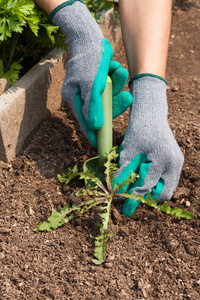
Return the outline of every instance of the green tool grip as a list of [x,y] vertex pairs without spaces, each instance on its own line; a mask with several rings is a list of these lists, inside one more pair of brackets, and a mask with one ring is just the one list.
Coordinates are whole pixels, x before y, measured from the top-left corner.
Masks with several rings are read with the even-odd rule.
[[105,167],[104,166],[105,161],[106,163],[106,158],[105,154],[110,152],[113,146],[113,141],[112,120],[112,82],[110,77],[108,75],[107,80],[107,82],[106,87],[102,95],[102,99],[104,116],[104,121],[103,125],[101,129],[97,131],[97,144],[99,160],[99,168],[100,172],[104,172]]

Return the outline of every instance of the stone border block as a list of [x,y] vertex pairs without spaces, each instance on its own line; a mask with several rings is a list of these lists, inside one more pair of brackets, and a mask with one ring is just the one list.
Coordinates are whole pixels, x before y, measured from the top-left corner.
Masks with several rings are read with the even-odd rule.
[[61,98],[60,92],[65,74],[65,65],[66,57],[63,50],[54,49],[42,60],[30,70],[15,84],[0,96],[0,160],[8,162],[18,154],[22,148],[25,140],[38,124],[38,123],[46,118],[54,111],[60,108]]

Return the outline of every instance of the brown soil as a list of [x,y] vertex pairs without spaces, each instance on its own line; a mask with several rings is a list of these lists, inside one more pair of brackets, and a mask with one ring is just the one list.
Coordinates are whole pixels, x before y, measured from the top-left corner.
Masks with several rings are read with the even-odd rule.
[[[176,138],[185,156],[185,162],[178,188],[169,204],[173,207],[178,206],[195,214],[196,218],[192,220],[179,220],[142,205],[140,205],[130,220],[119,214],[121,203],[113,204],[110,229],[116,236],[109,242],[107,262],[100,266],[94,265],[91,261],[94,248],[89,233],[94,233],[95,223],[95,215],[93,211],[84,217],[54,231],[46,233],[36,233],[32,231],[41,220],[45,220],[51,213],[51,206],[59,211],[64,203],[72,203],[74,199],[74,191],[83,186],[83,182],[76,181],[67,186],[62,186],[58,181],[56,175],[77,164],[80,169],[85,160],[96,155],[96,153],[82,135],[73,116],[69,110],[56,112],[52,118],[43,122],[29,140],[22,154],[9,164],[0,162],[0,287],[0,299],[96,299],[200,299],[200,242],[199,235],[200,213],[199,199],[200,191],[200,100],[200,8],[199,1],[180,1],[174,5],[167,74],[169,109],[169,122]],[[128,119],[128,112],[114,121],[114,144],[120,144]],[[124,51],[119,47],[114,57],[126,66]]]

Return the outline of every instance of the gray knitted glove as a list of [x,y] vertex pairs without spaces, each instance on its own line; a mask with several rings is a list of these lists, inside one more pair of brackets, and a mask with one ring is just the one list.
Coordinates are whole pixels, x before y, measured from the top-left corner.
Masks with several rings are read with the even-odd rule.
[[[124,187],[123,192],[128,191],[129,194],[142,195],[146,197],[150,193],[157,203],[159,203],[170,199],[178,183],[184,160],[183,155],[172,133],[167,120],[167,114],[168,110],[166,92],[166,83],[158,77],[151,74],[144,74],[135,77],[130,86],[130,90],[133,96],[133,104],[130,111],[130,117],[129,124],[125,132],[124,140],[121,146],[120,152],[119,169],[115,172],[113,184],[114,186],[117,182],[122,183],[127,176],[132,171],[139,174],[139,178],[134,184]],[[125,199],[122,209],[122,214],[130,217],[140,202],[129,199]]]
[[57,7],[50,15],[52,22],[59,27],[66,38],[66,42],[70,48],[70,59],[67,65],[67,71],[65,80],[62,89],[62,97],[68,102],[76,117],[83,132],[89,139],[93,146],[97,147],[96,134],[96,130],[100,129],[103,125],[104,120],[102,100],[101,96],[105,88],[108,74],[111,77],[113,85],[113,118],[124,112],[132,104],[132,95],[126,91],[121,92],[127,81],[128,77],[128,73],[126,69],[122,68],[118,62],[112,60],[113,55],[113,51],[109,41],[105,39],[99,26],[87,8],[82,1],[70,0]]

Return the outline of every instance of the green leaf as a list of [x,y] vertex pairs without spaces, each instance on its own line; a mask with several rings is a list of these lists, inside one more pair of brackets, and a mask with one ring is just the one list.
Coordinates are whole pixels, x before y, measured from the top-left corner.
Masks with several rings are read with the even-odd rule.
[[151,195],[149,193],[148,199],[147,197],[147,201],[145,198],[143,198],[145,202],[142,203],[144,203],[151,207],[155,208],[160,210],[161,209],[158,205],[153,199]]
[[[52,212],[51,216],[46,220],[48,221],[40,222],[39,225],[33,230],[36,231],[50,231],[55,229],[69,222],[69,220],[70,220],[75,217],[75,215],[72,211],[67,205],[64,205],[60,213],[53,208],[52,207]],[[72,213],[68,216],[70,217],[66,216],[70,213]]]
[[80,174],[80,179],[88,180],[89,181],[94,182],[95,186],[97,186],[101,189],[106,193],[108,194],[108,191],[107,190],[99,178],[95,177],[95,175],[90,173],[91,172],[82,172],[78,173]]
[[7,26],[7,22],[6,18],[2,18],[1,20],[0,18],[0,41],[6,40],[8,38],[6,37],[11,37],[11,31]]
[[13,16],[8,19],[7,20],[7,25],[10,31],[12,31],[22,33],[24,24],[22,21],[21,22],[17,16]]
[[180,219],[181,218],[182,210],[179,208],[174,208],[171,213],[172,215]]
[[57,177],[61,183],[63,183],[67,184],[73,179],[77,176],[79,176],[79,171],[78,173],[77,165],[76,165],[72,168],[74,169],[70,169],[69,167],[68,172],[61,174],[63,175],[58,174]]
[[61,214],[68,213],[69,213],[70,210],[68,205],[64,204],[62,209],[61,210]]
[[9,81],[10,85],[12,85],[18,81],[19,79],[19,75],[20,71],[22,68],[21,64],[19,62],[15,62],[11,65],[10,70],[7,71],[2,77],[7,79]]
[[181,218],[192,219],[195,217],[193,214],[187,211],[183,211],[179,208],[175,207],[177,208],[172,209],[172,210],[171,214],[179,219]]
[[60,48],[65,50],[66,51],[70,50],[68,49],[70,48],[66,45],[65,40],[66,40],[65,36],[60,32],[60,30],[56,33],[55,38],[55,47],[59,49]]
[[192,219],[196,217],[190,212],[183,210],[181,214],[181,217],[187,219]]
[[6,3],[7,5],[8,0],[1,0],[0,3],[0,8],[2,8]]
[[34,34],[36,36],[38,36],[38,32],[40,27],[39,24],[39,18],[36,16],[30,16],[32,17],[27,17],[26,20],[31,30]]
[[161,211],[167,214],[170,214],[178,218],[178,219],[183,218],[188,219],[192,219],[195,217],[192,213],[185,211],[181,210],[180,208],[176,208],[172,209],[168,204],[169,203],[165,202],[162,204],[157,204],[156,201],[153,200],[151,195],[149,193],[149,196],[147,200],[142,196],[140,195],[136,196],[132,194],[133,195],[129,195],[128,193],[117,193],[116,196],[128,198],[135,200],[138,200],[144,204]]
[[107,252],[107,246],[106,244],[109,238],[115,236],[112,234],[108,234],[108,233],[105,229],[103,233],[104,234],[98,235],[100,236],[95,237],[95,252],[92,254],[94,255],[96,259],[92,259],[93,263],[100,265],[101,264],[106,260]]
[[112,197],[110,196],[108,196],[105,201],[104,206],[100,206],[99,209],[104,212],[100,213],[99,214],[99,215],[101,219],[101,224],[99,224],[100,232],[100,234],[96,237],[95,238],[95,248],[94,255],[97,259],[93,260],[94,263],[96,264],[100,264],[104,262],[106,258],[107,254],[107,246],[106,244],[109,238],[113,236],[112,234],[108,234],[108,232],[107,232],[110,216],[111,207]]
[[113,180],[113,176],[114,172],[118,169],[118,164],[112,161],[116,161],[118,158],[119,147],[115,146],[117,147],[113,147],[111,151],[105,156],[107,156],[107,160],[104,165],[105,167],[105,172],[106,178],[105,178],[108,188],[108,189],[111,194]]
[[161,206],[160,209],[167,214],[170,214],[172,211],[171,207],[168,207],[170,206],[166,203],[168,202],[164,202]]
[[50,231],[55,229],[63,225],[68,223],[72,218],[76,217],[74,212],[78,212],[81,216],[82,215],[86,212],[92,207],[98,204],[101,199],[100,200],[95,198],[85,201],[83,201],[78,205],[75,204],[70,207],[68,205],[64,204],[63,209],[62,207],[61,212],[56,211],[53,207],[51,216],[46,220],[48,221],[40,222],[39,225],[33,230],[36,231]]
[[50,40],[52,44],[52,46],[55,42],[55,38],[53,34],[57,32],[59,28],[60,27],[49,24],[42,24],[42,27],[43,25],[45,29]]
[[97,265],[101,265],[104,261],[105,260],[102,260],[92,259],[92,262]]
[[117,195],[116,193],[117,193],[126,186],[127,186],[131,183],[134,183],[135,182],[138,177],[139,179],[139,175],[131,171],[131,175],[128,175],[127,173],[127,179],[123,180],[122,184],[119,185],[119,183],[116,184],[113,189],[113,193]]
[[15,1],[9,0],[6,5],[5,1],[3,7],[1,3],[0,24],[0,40],[5,40],[9,37],[11,37],[12,32],[17,32],[22,33],[23,29],[23,28],[27,26],[27,24],[29,25],[31,30],[36,34],[39,28],[38,24],[40,20],[36,13],[34,9],[35,5],[32,1],[27,0],[23,0]]

